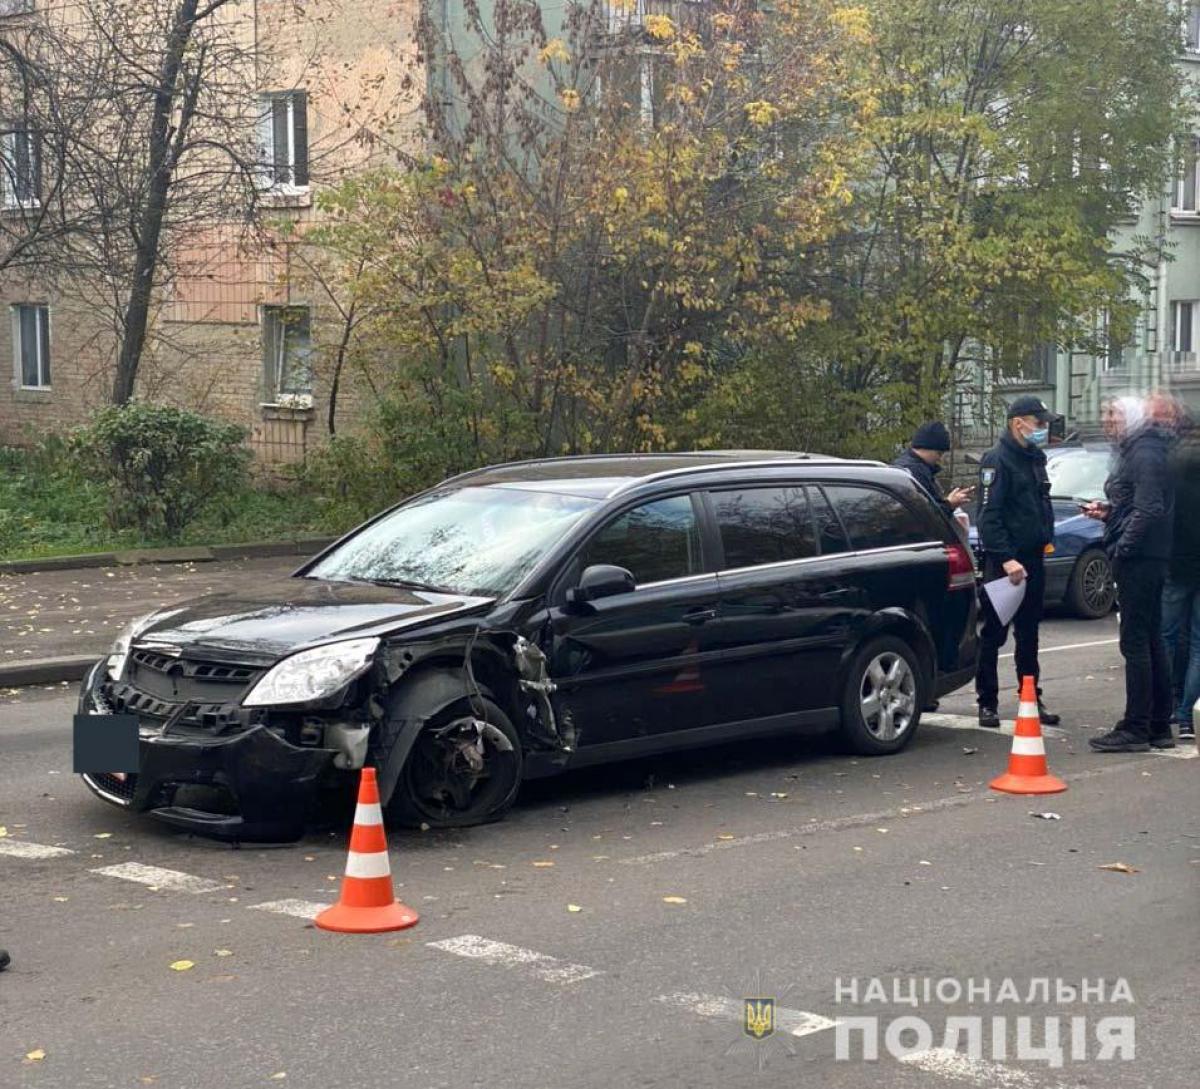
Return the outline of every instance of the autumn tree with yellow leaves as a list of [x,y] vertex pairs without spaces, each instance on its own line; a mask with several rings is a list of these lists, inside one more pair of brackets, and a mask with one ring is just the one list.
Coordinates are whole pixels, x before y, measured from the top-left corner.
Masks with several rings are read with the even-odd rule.
[[375,425],[357,439],[340,435],[342,465],[372,466],[371,481],[390,494],[476,464],[517,457],[595,451],[757,445],[879,455],[941,406],[968,362],[1008,367],[1039,342],[1080,343],[1100,311],[1125,322],[1144,253],[1112,254],[1108,240],[1115,223],[1164,183],[1185,100],[1174,64],[1179,32],[1159,0],[1111,0],[1102,19],[1093,5],[1052,0],[780,0],[768,8],[747,0],[589,0],[564,7],[557,22],[533,0],[500,0],[488,9],[468,0],[457,23],[422,23],[429,155],[407,169],[360,176],[321,198],[332,219],[304,242],[363,319],[341,351],[381,395]]
[[784,0],[767,16],[748,0],[646,8],[594,2],[567,7],[563,22],[551,26],[536,3],[502,0],[486,13],[468,6],[468,25],[455,40],[438,27],[424,26],[425,55],[441,73],[426,104],[432,155],[409,170],[358,177],[322,199],[333,221],[305,241],[343,271],[343,290],[369,307],[374,319],[356,329],[353,361],[385,395],[373,440],[385,463],[404,467],[392,488],[468,466],[510,457],[669,447],[699,425],[698,408],[744,345],[771,332],[790,339],[827,316],[827,303],[813,291],[812,254],[823,250],[843,224],[862,155],[863,106],[854,99],[865,38],[862,16],[826,0]]

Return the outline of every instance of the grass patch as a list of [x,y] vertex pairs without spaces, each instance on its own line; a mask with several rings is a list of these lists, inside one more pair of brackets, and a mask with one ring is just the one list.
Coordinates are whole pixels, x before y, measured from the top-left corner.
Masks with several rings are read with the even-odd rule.
[[0,448],[0,561],[174,545],[230,544],[286,539],[305,534],[334,534],[349,528],[345,511],[337,509],[321,497],[299,487],[250,487],[210,504],[187,528],[179,540],[147,539],[131,529],[113,530],[106,519],[108,497],[103,486],[79,473],[62,443],[50,439],[34,450]]

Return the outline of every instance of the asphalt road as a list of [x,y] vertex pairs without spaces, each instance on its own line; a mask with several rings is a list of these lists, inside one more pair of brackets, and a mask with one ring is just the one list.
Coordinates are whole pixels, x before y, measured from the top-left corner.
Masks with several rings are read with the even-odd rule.
[[[970,697],[954,696],[901,756],[876,760],[848,758],[829,745],[790,740],[647,760],[533,784],[504,823],[454,834],[392,833],[388,842],[399,895],[423,916],[414,930],[370,937],[326,934],[278,905],[330,903],[345,859],[345,832],[316,834],[296,847],[236,850],[188,838],[102,805],[68,773],[73,691],[24,690],[0,702],[0,944],[13,951],[14,966],[0,977],[0,1087],[222,1089],[276,1085],[322,1089],[713,1086],[950,1087],[1189,1087],[1195,1084],[1200,848],[1194,746],[1169,755],[1097,756],[1085,739],[1118,715],[1122,680],[1113,624],[1055,620],[1044,631],[1044,688],[1066,721],[1046,742],[1052,771],[1069,780],[1068,793],[1034,800],[993,794],[986,783],[1005,768],[1009,738],[969,728]],[[907,995],[908,980],[990,981],[992,1003],[866,1003],[866,990],[873,978]],[[1054,981],[1126,980],[1134,1002],[1061,1005],[1052,999]],[[1045,1018],[1061,1016],[1065,1065],[1056,1070],[1017,1047],[1017,1017],[1033,1017],[1033,1044],[1043,1043]],[[947,1017],[984,1015],[984,1058],[972,1061],[941,1052]],[[1135,1057],[1098,1062],[1095,1023],[1105,1015],[1134,1017]],[[839,1060],[835,1018],[879,1017],[880,1059],[861,1061],[861,1037],[847,1033],[852,1057]],[[883,1045],[888,1025],[906,1015],[929,1023],[932,1041],[901,1062]],[[778,1031],[756,1043],[741,1028],[743,997],[776,997]],[[1087,1017],[1086,1061],[1072,1061],[1070,1017]],[[993,1056],[992,1016],[1006,1016],[1007,1055]],[[1005,978],[1033,1003],[995,1003]],[[1049,1003],[1030,980],[1051,979]],[[846,999],[850,979],[858,981],[859,1002]],[[1137,873],[1100,869],[1120,861]]]

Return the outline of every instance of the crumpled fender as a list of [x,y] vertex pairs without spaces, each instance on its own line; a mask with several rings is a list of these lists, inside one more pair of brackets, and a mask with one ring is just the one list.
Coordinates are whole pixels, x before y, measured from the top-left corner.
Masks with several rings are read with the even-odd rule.
[[919,649],[924,651],[931,673],[930,681],[935,680],[938,672],[938,657],[934,641],[927,625],[920,616],[901,607],[889,606],[872,614],[857,633],[857,639],[849,643],[843,652],[840,667],[843,674],[863,642],[876,635],[902,632],[914,634],[920,644]]
[[[387,718],[381,723],[379,740],[376,750],[380,755],[381,765],[378,771],[378,783],[381,802],[386,804],[398,783],[401,771],[421,730],[428,721],[466,695],[464,671],[435,668],[417,672],[402,680],[390,698]],[[488,690],[481,685],[480,692],[490,697]]]

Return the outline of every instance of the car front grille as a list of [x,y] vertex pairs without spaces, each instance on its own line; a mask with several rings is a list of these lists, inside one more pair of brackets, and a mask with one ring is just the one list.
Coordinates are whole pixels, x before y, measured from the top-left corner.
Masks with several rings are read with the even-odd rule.
[[264,668],[254,665],[179,658],[147,649],[133,649],[122,681],[104,683],[100,693],[113,712],[134,714],[148,727],[160,726],[171,719],[175,726],[219,733],[246,728],[256,717],[241,708],[239,701],[248,686],[262,675]]
[[126,805],[131,803],[137,788],[137,774],[129,774],[121,778],[112,773],[89,773],[86,777],[101,791]]

